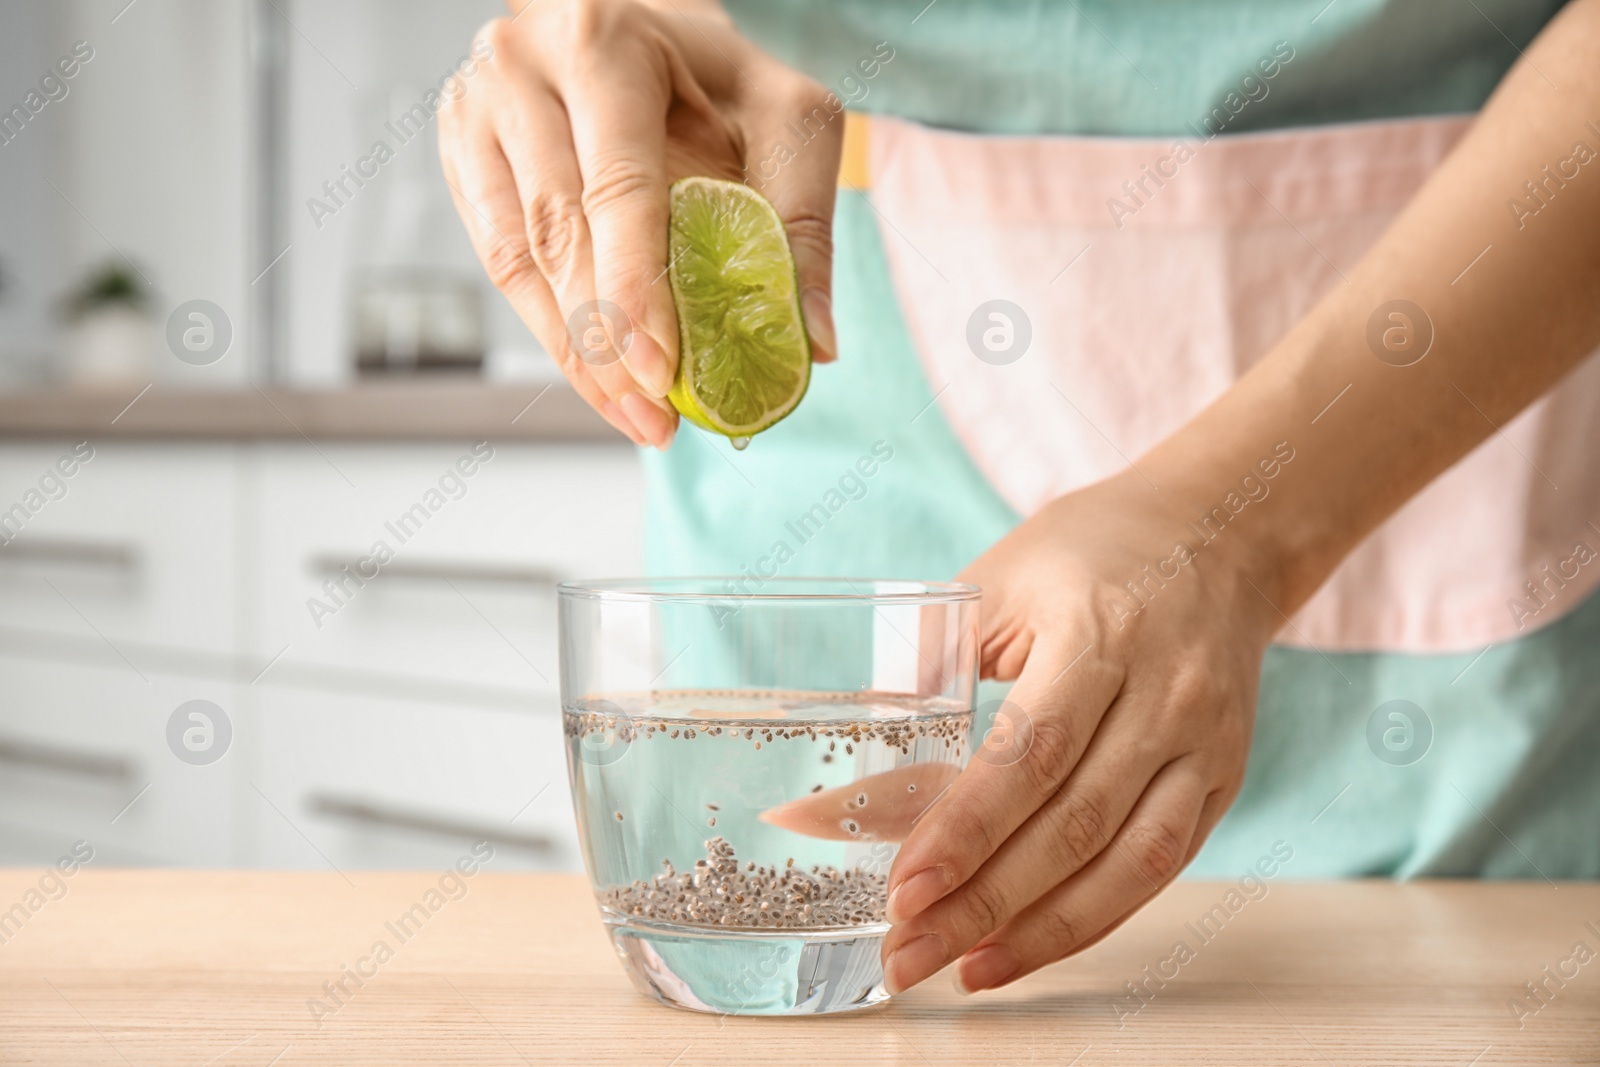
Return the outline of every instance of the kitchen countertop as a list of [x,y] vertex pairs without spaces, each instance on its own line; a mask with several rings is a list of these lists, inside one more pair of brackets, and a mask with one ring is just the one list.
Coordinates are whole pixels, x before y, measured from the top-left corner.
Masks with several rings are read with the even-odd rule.
[[[1179,882],[1101,945],[1004,990],[961,999],[942,975],[882,1008],[812,1020],[715,1017],[661,1007],[634,992],[608,946],[585,883],[578,875],[492,874],[492,862],[402,944],[384,927],[438,885],[439,873],[227,872],[80,870],[0,945],[0,1063],[277,1065],[585,1063],[669,1065],[771,1063],[926,1064],[976,1063],[1399,1064],[1471,1065],[1600,1062],[1600,962],[1575,963],[1575,943],[1600,951],[1600,886],[1568,883],[1273,883],[1203,943],[1188,926],[1225,899],[1228,884]],[[316,1020],[308,1003],[381,938],[395,945],[394,956],[332,1013]],[[0,914],[39,883],[41,871],[0,869]],[[1126,985],[1146,968],[1168,975],[1135,1015]],[[1549,991],[1536,1013],[1522,983],[1541,980]],[[1180,939],[1194,951],[1186,964],[1164,964]],[[1520,1027],[1507,1002],[1519,996],[1529,1007]]]
[[0,391],[0,439],[52,437],[95,440],[117,438],[197,440],[286,439],[400,440],[589,441],[625,442],[565,383],[492,384],[470,378],[424,378],[381,380],[322,390],[243,387],[205,390],[164,387],[74,388]]

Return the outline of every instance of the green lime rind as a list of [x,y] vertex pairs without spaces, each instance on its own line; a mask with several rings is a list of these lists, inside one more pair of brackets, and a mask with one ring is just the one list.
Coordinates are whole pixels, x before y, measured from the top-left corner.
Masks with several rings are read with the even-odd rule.
[[667,398],[683,416],[700,427],[734,438],[750,437],[772,427],[796,408],[809,386],[811,353],[799,303],[795,266],[781,219],[767,199],[743,184],[698,177],[681,179],[670,189],[669,278],[680,327],[680,357],[677,377]]

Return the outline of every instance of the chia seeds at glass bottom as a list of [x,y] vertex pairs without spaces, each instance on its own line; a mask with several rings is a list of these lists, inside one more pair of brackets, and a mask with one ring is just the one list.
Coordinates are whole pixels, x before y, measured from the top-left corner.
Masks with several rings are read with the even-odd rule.
[[767,929],[826,929],[884,923],[888,875],[813,866],[809,873],[791,867],[761,867],[749,862],[741,869],[731,844],[719,836],[706,841],[707,859],[697,861],[692,871],[678,872],[664,859],[664,870],[651,881],[608,887],[599,892],[601,906],[631,918],[702,926]]
[[[945,764],[955,771],[965,762],[973,709],[946,698],[862,691],[833,693],[714,690],[668,690],[589,697],[563,707],[562,720],[580,825],[588,846],[591,884],[608,921],[654,923],[728,931],[855,930],[885,925],[888,851],[874,848],[872,865],[857,866],[851,845],[879,840],[877,830],[863,831],[858,820],[869,799],[867,788],[852,788],[830,825],[811,827],[728,818],[730,796],[753,813],[775,810],[796,799],[916,764]],[[652,828],[650,812],[666,796],[682,817]],[[805,838],[805,868],[793,858],[794,833]],[[681,826],[696,823],[700,830],[686,839]],[[693,867],[676,867],[703,849]],[[682,815],[699,808],[700,820]]]

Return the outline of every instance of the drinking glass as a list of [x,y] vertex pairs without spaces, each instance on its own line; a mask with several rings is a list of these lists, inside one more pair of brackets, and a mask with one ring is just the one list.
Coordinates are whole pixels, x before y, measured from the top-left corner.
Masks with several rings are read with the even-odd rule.
[[914,822],[953,780],[971,752],[977,665],[978,589],[965,585],[894,580],[783,578],[633,579],[564,583],[559,590],[563,732],[584,860],[602,917],[625,969],[639,990],[665,1004],[707,1012],[770,1015],[827,1013],[870,1006],[887,998],[879,959],[889,867]]

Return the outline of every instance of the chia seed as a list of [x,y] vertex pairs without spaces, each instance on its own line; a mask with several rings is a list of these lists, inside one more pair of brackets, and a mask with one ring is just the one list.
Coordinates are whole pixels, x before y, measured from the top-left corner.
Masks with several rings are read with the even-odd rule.
[[795,870],[790,857],[784,867],[763,867],[747,863],[742,871],[731,844],[719,836],[705,842],[707,859],[697,861],[693,870],[679,873],[668,860],[663,860],[663,871],[648,882],[640,880],[626,886],[610,886],[599,893],[603,908],[634,918],[700,926],[769,929],[819,929],[862,926],[883,923],[887,891],[887,874],[813,866],[811,875]]
[[[608,703],[611,711],[563,709],[563,734],[570,740],[614,731],[618,742],[693,740],[700,734],[752,741],[757,749],[776,741],[815,740],[820,736],[831,738],[823,762],[830,762],[840,740],[847,755],[855,755],[855,744],[874,741],[905,751],[920,738],[943,743],[943,748],[964,748],[973,723],[971,710],[956,710],[934,714],[911,714],[858,721],[817,720],[777,727],[769,720],[710,719],[687,715],[616,714],[616,705]],[[878,702],[887,706],[926,707],[925,699],[883,693],[875,696]],[[859,700],[860,694],[847,694],[829,701],[830,694],[804,694],[806,706],[813,712],[819,704]],[[681,700],[686,694],[675,690],[673,696]],[[714,695],[725,700],[728,694],[723,690]]]
[[[805,760],[819,756],[826,765],[841,759],[856,779],[902,764],[901,756],[958,763],[964,756],[973,724],[972,708],[942,698],[883,693],[795,693],[666,690],[595,697],[571,702],[562,711],[563,734],[571,745],[599,736],[604,752],[616,745],[652,745],[647,774],[672,775],[678,746],[693,741],[714,747],[700,755],[719,763],[723,753],[753,774],[769,768],[804,775]],[[705,841],[705,856],[680,871],[666,860],[654,875],[644,873],[634,856],[610,865],[609,877],[591,870],[601,908],[615,921],[631,919],[713,928],[785,930],[820,930],[884,924],[888,872],[874,873],[868,864],[810,866],[809,874],[794,857],[765,853],[760,835],[739,843],[750,854],[772,859],[771,867],[735,857],[733,844],[720,835]],[[832,816],[849,837],[861,840],[861,814],[870,798],[862,789]],[[582,761],[578,770],[602,783],[637,765]],[[632,833],[649,838],[654,808],[632,811],[638,824]],[[622,830],[602,831],[603,818],[589,831],[596,840],[622,839]],[[702,802],[710,829],[721,819],[721,804]],[[616,795],[615,821],[624,821],[625,790]],[[758,810],[748,799],[739,796],[732,811]],[[827,787],[819,781],[809,792],[819,794]]]

